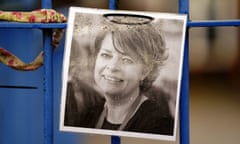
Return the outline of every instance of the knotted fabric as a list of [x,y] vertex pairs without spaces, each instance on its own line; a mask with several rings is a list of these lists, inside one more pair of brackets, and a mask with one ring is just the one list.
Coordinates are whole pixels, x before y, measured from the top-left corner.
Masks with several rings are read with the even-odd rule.
[[[35,10],[30,12],[26,12],[12,11],[14,12],[6,11],[0,11],[0,20],[5,21],[15,22],[28,23],[63,23],[67,21],[65,16],[63,14],[59,13],[52,9],[42,9],[38,10]],[[10,52],[0,46],[0,62],[8,66],[17,70],[28,71],[35,70],[39,68],[39,67],[43,65],[43,51],[41,51],[37,57],[31,62],[27,64],[22,61],[16,56]],[[54,49],[59,46],[58,45],[63,35],[64,31],[64,29],[55,29],[53,30],[52,41],[52,48]]]

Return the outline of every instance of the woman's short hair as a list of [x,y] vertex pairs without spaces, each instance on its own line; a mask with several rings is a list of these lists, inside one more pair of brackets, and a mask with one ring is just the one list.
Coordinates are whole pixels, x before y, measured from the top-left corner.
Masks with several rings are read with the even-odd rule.
[[[119,52],[123,51],[131,56],[133,56],[141,60],[145,66],[150,71],[148,75],[140,84],[140,91],[145,92],[150,88],[157,77],[159,73],[159,69],[167,58],[167,55],[165,41],[160,30],[157,30],[154,26],[150,24],[134,25],[128,25],[114,24],[112,25],[108,25],[96,36],[95,45],[97,51],[95,52],[98,52],[101,46],[103,40],[107,34],[111,33],[112,35],[113,43],[115,47],[115,49]],[[121,48],[121,50],[118,49]]]

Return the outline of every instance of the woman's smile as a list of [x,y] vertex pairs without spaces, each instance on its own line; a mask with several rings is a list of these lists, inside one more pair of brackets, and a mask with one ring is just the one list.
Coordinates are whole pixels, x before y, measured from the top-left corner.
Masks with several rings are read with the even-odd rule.
[[110,83],[117,84],[123,82],[123,80],[119,78],[113,76],[103,75],[103,77],[102,75],[103,79]]

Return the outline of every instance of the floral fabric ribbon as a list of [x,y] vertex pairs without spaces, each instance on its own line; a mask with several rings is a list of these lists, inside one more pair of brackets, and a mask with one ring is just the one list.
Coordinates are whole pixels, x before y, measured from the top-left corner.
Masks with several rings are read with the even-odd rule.
[[[63,23],[67,21],[65,16],[63,14],[59,13],[54,10],[50,9],[39,9],[41,10],[37,10],[29,12],[21,12],[13,11],[15,12],[4,11],[0,11],[0,20],[17,22],[34,23]],[[0,47],[0,62],[8,66],[17,70],[27,71],[39,69],[38,68],[43,65],[43,51],[41,51],[37,57],[30,63],[27,64],[22,61],[16,56],[10,52],[5,49]],[[64,32],[64,29],[54,29],[52,39],[52,46],[54,50],[58,45],[61,39]]]

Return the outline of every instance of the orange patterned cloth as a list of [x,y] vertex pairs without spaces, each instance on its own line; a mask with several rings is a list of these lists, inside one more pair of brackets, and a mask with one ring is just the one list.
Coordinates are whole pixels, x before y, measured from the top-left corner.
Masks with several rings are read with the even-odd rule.
[[0,11],[0,20],[10,21],[21,22],[38,23],[61,23],[66,22],[66,18],[63,14],[59,13],[52,9],[41,9],[37,10],[29,12],[23,12],[15,11],[11,12],[7,11]]
[[[0,11],[0,20],[16,22],[35,23],[63,23],[67,21],[66,18],[63,14],[59,13],[54,10],[50,9],[39,9],[41,10],[37,10],[29,12],[20,12],[16,11],[12,12],[6,11]],[[0,62],[12,68],[19,70],[26,71],[35,70],[39,68],[39,67],[43,65],[43,51],[41,51],[39,55],[32,62],[27,64],[22,61],[16,56],[10,52],[5,49],[0,47]],[[64,29],[54,29],[52,39],[52,46],[54,50],[58,45],[61,39],[64,32]]]

